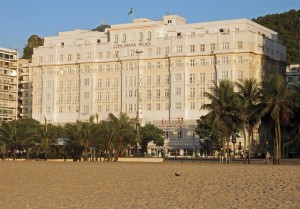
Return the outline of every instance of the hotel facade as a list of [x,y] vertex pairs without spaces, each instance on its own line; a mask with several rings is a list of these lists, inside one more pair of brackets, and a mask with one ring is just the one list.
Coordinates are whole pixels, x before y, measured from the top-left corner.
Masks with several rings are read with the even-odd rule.
[[17,119],[17,110],[18,90],[18,51],[5,48],[0,48],[0,121],[9,121]]
[[230,20],[187,24],[185,18],[175,15],[166,15],[162,20],[154,21],[146,18],[134,19],[132,23],[113,25],[103,32],[80,30],[60,32],[58,36],[45,37],[43,46],[34,49],[31,67],[33,72],[32,117],[41,122],[46,118],[49,122],[62,124],[79,120],[87,120],[90,115],[98,113],[100,119],[106,119],[109,113],[117,115],[121,112],[127,113],[129,117],[134,118],[138,117],[142,126],[149,121],[169,132],[166,142],[166,147],[179,152],[183,155],[188,155],[199,147],[199,140],[194,133],[196,121],[207,112],[201,108],[203,104],[211,102],[204,96],[204,92],[209,92],[213,81],[228,79],[234,82],[248,78],[255,78],[260,82],[272,72],[284,73],[286,52],[285,47],[279,44],[277,38],[277,33],[271,30],[246,19]]

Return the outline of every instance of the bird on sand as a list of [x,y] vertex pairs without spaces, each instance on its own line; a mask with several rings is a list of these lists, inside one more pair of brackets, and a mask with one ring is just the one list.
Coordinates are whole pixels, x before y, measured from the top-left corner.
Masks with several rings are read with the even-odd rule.
[[175,176],[181,176],[181,174],[180,173],[176,173],[175,171]]

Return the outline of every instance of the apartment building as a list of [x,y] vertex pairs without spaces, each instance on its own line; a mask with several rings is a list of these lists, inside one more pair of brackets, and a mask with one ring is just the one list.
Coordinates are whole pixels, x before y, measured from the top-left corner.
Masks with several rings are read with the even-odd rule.
[[142,124],[149,122],[161,127],[166,131],[168,149],[178,152],[182,155],[188,155],[199,147],[199,140],[193,131],[200,116],[206,114],[205,110],[201,109],[202,105],[210,101],[204,96],[204,92],[209,92],[213,81],[228,79],[234,82],[243,79],[253,77],[260,81],[273,72],[285,73],[286,48],[278,43],[277,33],[246,19],[230,20],[187,24],[185,18],[175,15],[167,15],[157,22],[146,18],[134,19],[132,23],[113,25],[104,32],[77,30],[65,32],[60,32],[58,36],[45,37],[44,45],[34,49],[32,62],[33,78],[32,117],[42,122],[45,117],[49,122],[61,124],[78,120],[87,120],[91,114],[98,114],[101,119],[106,119],[109,112],[118,115],[120,111],[125,112],[132,118],[138,117]]
[[13,120],[17,118],[17,105],[18,85],[18,52],[15,50],[8,49],[4,48],[0,48],[0,121],[9,121]]
[[18,118],[30,118],[32,113],[32,77],[31,68],[29,67],[30,63],[30,60],[24,59],[20,59],[19,62],[19,72],[18,76],[19,86],[19,90],[18,95],[19,93],[18,106]]

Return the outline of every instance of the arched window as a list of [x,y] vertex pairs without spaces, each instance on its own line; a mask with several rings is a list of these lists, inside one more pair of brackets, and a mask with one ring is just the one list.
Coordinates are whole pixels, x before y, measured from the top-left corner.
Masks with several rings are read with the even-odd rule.
[[116,33],[114,36],[114,42],[116,42],[117,44],[118,40],[118,35]]
[[147,33],[147,39],[150,40],[151,40],[151,32],[149,30]]
[[123,33],[123,42],[126,42],[126,35],[127,34]]
[[139,34],[139,41],[143,41],[143,33],[141,31]]

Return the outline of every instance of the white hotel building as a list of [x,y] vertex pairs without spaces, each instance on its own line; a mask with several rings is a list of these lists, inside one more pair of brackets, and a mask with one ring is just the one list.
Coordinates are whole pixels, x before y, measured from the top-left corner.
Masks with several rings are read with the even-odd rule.
[[[45,37],[44,45],[35,49],[32,60],[33,82],[33,96],[32,117],[42,122],[46,117],[49,122],[61,124],[78,120],[87,120],[91,114],[98,114],[101,119],[106,119],[109,112],[118,115],[121,111],[127,113],[130,117],[135,118],[139,109],[139,117],[142,123],[151,122],[160,127],[171,126],[171,132],[167,141],[168,148],[179,149],[181,154],[185,154],[199,145],[199,141],[193,133],[196,121],[207,112],[201,109],[202,105],[211,101],[204,97],[204,92],[209,91],[213,80],[228,79],[232,81],[253,77],[260,81],[271,72],[285,72],[285,62],[286,52],[285,47],[279,44],[277,38],[277,33],[271,30],[246,19],[186,24],[186,20],[182,17],[175,15],[167,15],[162,20],[154,21],[146,18],[134,19],[132,23],[113,25],[104,32],[77,30],[66,32],[60,32],[58,36]],[[139,88],[139,101],[137,98]]]

